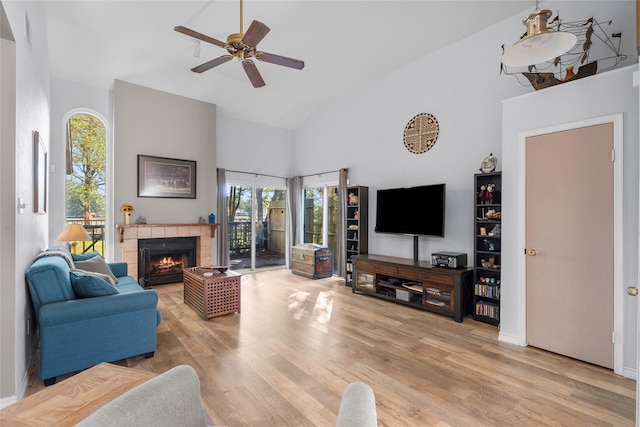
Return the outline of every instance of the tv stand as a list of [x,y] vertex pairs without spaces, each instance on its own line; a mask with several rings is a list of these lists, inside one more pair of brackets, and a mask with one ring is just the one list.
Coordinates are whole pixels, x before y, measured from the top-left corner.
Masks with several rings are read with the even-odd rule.
[[428,262],[380,255],[369,254],[353,256],[354,268],[354,283],[351,290],[355,293],[360,293],[449,316],[458,322],[462,322],[464,316],[471,313],[471,301],[472,269],[467,267],[454,269],[435,267]]

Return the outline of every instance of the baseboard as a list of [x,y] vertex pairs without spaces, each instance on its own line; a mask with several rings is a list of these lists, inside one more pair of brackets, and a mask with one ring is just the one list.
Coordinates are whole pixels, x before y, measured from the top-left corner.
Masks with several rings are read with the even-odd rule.
[[31,365],[30,361],[18,385],[17,392],[15,395],[2,398],[0,398],[0,409],[15,403],[23,398],[25,394],[28,385],[29,377],[29,368]]
[[17,396],[16,395],[12,396],[3,398],[0,399],[0,409],[1,409],[14,403],[18,401]]
[[504,332],[499,332],[498,339],[500,341],[520,346],[527,346],[526,342],[522,342],[522,340],[517,336],[512,335],[503,333]]
[[636,368],[626,367],[624,367],[623,370],[623,376],[626,378],[634,380],[637,380],[637,372]]

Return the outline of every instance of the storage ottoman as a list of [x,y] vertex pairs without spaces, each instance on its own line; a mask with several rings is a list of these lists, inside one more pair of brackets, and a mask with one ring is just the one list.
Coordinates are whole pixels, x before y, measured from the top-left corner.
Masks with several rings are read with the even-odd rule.
[[292,273],[314,279],[331,277],[333,273],[333,254],[330,248],[315,244],[303,244],[292,247]]

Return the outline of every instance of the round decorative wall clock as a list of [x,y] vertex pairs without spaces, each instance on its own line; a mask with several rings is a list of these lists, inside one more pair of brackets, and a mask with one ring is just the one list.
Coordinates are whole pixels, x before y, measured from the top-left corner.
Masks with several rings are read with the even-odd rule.
[[417,154],[423,153],[431,149],[436,142],[439,135],[439,125],[437,120],[433,115],[426,113],[421,113],[412,118],[407,124],[405,128],[403,142],[408,151]]

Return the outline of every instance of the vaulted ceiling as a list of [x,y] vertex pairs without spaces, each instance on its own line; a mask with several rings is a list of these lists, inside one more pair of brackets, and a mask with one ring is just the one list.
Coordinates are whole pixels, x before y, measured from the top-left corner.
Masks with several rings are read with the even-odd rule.
[[320,104],[372,79],[377,78],[484,28],[520,12],[525,16],[534,8],[532,2],[520,0],[486,1],[374,1],[246,0],[243,9],[244,33],[254,18],[272,28],[258,46],[263,51],[304,60],[306,65],[302,71],[259,61],[255,62],[267,85],[261,88],[253,88],[240,64],[234,60],[200,74],[189,70],[227,52],[219,47],[205,42],[200,44],[200,58],[194,56],[195,40],[172,29],[181,25],[222,41],[230,34],[240,32],[240,0],[211,0],[207,1],[167,0],[118,1],[114,0],[74,1],[44,0],[48,42],[53,77],[109,89],[116,79],[216,104],[223,114],[286,129],[294,129]]

